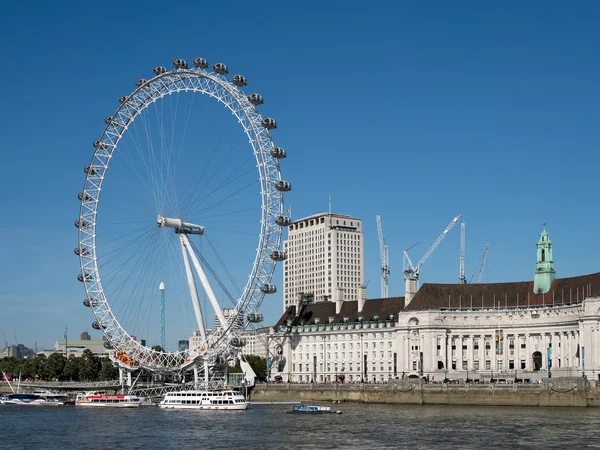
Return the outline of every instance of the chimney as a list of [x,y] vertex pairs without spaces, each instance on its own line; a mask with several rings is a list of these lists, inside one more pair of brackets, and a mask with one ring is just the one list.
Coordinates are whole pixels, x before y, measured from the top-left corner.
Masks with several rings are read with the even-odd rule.
[[362,313],[366,300],[366,286],[362,284],[359,286],[358,307],[358,313]]
[[341,311],[342,306],[343,302],[343,291],[341,288],[337,287],[335,291],[336,315],[337,313],[338,315]]

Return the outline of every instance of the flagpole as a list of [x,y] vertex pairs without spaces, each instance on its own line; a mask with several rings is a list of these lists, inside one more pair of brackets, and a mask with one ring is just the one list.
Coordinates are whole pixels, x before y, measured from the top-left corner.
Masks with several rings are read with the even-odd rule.
[[67,337],[67,327],[65,327],[65,332],[64,336],[65,340],[65,359],[68,360],[68,355],[67,351],[68,346]]

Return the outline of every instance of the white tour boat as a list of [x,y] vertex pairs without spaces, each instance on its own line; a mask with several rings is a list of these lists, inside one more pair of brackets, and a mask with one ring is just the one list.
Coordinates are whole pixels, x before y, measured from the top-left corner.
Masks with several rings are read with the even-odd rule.
[[137,396],[127,395],[115,395],[93,394],[78,394],[75,401],[75,406],[96,407],[113,407],[126,408],[139,407],[144,399]]
[[161,408],[170,409],[191,409],[214,410],[246,410],[249,404],[241,393],[231,390],[221,390],[217,391],[205,390],[193,390],[191,391],[184,391],[167,393],[159,405]]
[[66,404],[61,400],[56,398],[52,398],[41,396],[37,394],[15,393],[2,398],[2,403],[5,404],[19,405],[32,406],[62,406]]

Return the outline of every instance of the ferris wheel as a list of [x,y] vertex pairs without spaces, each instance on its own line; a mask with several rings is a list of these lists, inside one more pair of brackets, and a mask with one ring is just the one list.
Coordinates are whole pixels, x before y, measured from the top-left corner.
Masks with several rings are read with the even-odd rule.
[[[280,176],[280,163],[287,151],[274,145],[270,132],[277,127],[276,121],[259,113],[264,98],[256,93],[245,94],[246,78],[237,74],[228,79],[228,67],[222,63],[215,63],[210,71],[206,59],[196,57],[190,67],[183,59],[175,59],[173,71],[159,65],[150,79],[138,79],[131,94],[119,98],[119,105],[114,114],[105,118],[105,129],[94,143],[91,161],[85,168],[84,190],[77,196],[81,202],[79,219],[74,223],[78,230],[79,281],[83,283],[86,293],[84,305],[90,308],[95,318],[92,326],[104,333],[107,348],[113,349],[111,359],[123,367],[142,367],[156,372],[177,371],[204,365],[207,377],[208,365],[232,359],[246,343],[242,333],[248,324],[263,321],[259,308],[265,296],[277,292],[271,281],[276,263],[287,258],[281,247],[282,228],[292,223],[284,211],[283,194],[291,189],[291,184]],[[152,348],[152,342],[166,316],[158,317],[157,289],[159,284],[168,289],[168,321],[175,340],[184,340],[193,332],[197,342],[188,348],[169,350]]]

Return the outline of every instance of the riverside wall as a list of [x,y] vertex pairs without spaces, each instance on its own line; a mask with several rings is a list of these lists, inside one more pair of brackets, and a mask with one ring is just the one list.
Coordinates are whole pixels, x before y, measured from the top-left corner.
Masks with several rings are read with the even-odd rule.
[[581,378],[560,378],[547,380],[537,384],[429,384],[414,380],[399,380],[386,384],[259,384],[254,387],[249,395],[251,401],[272,402],[294,401],[311,402],[351,402],[395,404],[489,406],[494,405],[514,406],[600,407],[600,386]]

